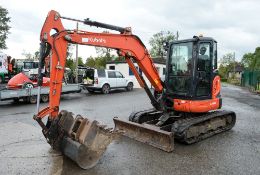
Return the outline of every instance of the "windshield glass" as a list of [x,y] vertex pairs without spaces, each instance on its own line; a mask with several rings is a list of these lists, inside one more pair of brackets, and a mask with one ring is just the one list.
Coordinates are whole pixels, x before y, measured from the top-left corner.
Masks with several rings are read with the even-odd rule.
[[174,94],[177,95],[184,96],[188,95],[191,82],[192,68],[192,57],[193,43],[191,42],[187,42],[185,43],[177,43],[172,45],[171,47],[169,61],[169,71],[167,84],[169,92]]
[[182,76],[183,75],[190,75],[192,70],[192,61],[191,63],[192,55],[192,42],[186,42],[188,43],[183,43],[175,44],[171,47],[170,66],[170,72],[174,75],[178,75]]

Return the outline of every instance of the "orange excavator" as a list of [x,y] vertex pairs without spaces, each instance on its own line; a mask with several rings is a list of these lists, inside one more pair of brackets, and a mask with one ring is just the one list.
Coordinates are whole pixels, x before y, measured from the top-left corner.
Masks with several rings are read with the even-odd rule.
[[[105,150],[111,141],[121,134],[158,148],[168,152],[174,151],[174,139],[187,144],[191,144],[219,133],[229,130],[235,125],[236,117],[235,113],[231,111],[218,110],[222,107],[220,78],[217,71],[217,42],[212,38],[195,36],[191,39],[175,41],[164,45],[167,52],[165,81],[161,80],[147,49],[138,36],[132,34],[131,28],[125,28],[89,20],[90,19],[79,20],[61,16],[58,12],[51,10],[48,15],[43,26],[40,37],[41,42],[40,57],[40,68],[45,57],[51,54],[50,65],[50,83],[49,106],[39,111],[39,99],[37,104],[38,112],[34,118],[42,128],[43,133],[49,143],[54,149],[59,150],[78,164],[82,168],[87,169],[95,166]],[[59,109],[62,84],[67,54],[67,48],[69,43],[100,47],[104,47],[116,49],[118,54],[125,57],[125,59],[141,86],[144,89],[151,101],[153,108],[141,111],[133,112],[129,117],[129,121],[114,118],[115,129],[108,129],[96,121],[92,121],[79,115],[74,118],[71,112]],[[95,33],[86,31],[65,29],[62,24],[61,19],[70,20],[93,26],[116,31],[120,33]],[[154,89],[154,92],[148,87],[143,77],[135,68],[134,62],[136,62],[144,74],[151,83]],[[39,77],[38,83],[39,93],[42,82],[41,71],[39,67]],[[46,125],[42,120],[45,116],[49,116]],[[55,31],[55,33],[51,35],[51,31]]]

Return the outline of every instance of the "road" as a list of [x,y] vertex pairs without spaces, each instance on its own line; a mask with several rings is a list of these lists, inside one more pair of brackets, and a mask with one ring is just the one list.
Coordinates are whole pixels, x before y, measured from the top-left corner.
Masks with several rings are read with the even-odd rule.
[[[167,153],[152,147],[124,137],[112,143],[107,149],[97,166],[87,171],[80,169],[77,165],[67,158],[62,156],[59,152],[53,151],[47,143],[41,133],[40,128],[31,118],[35,112],[35,105],[27,104],[14,104],[11,102],[0,102],[0,174],[83,174],[98,175],[103,174],[112,175],[116,174],[123,175],[137,175],[179,174],[260,174],[260,96],[253,94],[242,88],[225,84],[222,87],[223,105],[223,109],[235,111],[237,115],[237,122],[235,126],[231,131],[217,135],[213,137],[192,145],[175,144],[175,150],[171,153]],[[83,115],[91,119],[95,119],[109,126],[113,127],[113,123],[112,118],[117,116],[126,120],[132,111],[151,108],[148,97],[142,89],[136,89],[131,92],[117,91],[107,95],[97,94],[93,95],[89,94],[70,94],[62,97],[61,108]]]

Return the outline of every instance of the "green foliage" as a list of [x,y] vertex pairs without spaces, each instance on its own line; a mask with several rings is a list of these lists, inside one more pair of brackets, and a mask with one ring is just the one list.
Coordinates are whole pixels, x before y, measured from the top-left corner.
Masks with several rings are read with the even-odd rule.
[[218,67],[220,77],[223,79],[227,79],[228,73],[228,68],[222,64],[220,64],[219,69]]
[[[64,65],[72,70],[75,70],[76,66],[76,59],[71,58],[67,58],[66,63],[66,65]],[[83,58],[82,57],[78,57],[78,65],[80,66],[84,66],[85,65],[83,61]]]
[[87,58],[85,65],[91,67],[95,67],[96,62],[95,59],[95,57],[94,59],[91,55],[91,57]]
[[108,61],[111,61],[112,59],[113,58],[101,57],[97,57],[93,58],[95,57],[90,57],[86,60],[86,64],[85,65],[90,67],[99,68],[105,69],[106,65],[107,60]]
[[117,56],[116,58],[115,56],[111,58],[113,59],[111,60],[118,61],[125,61],[125,57],[121,56]]
[[235,62],[235,57],[234,53],[228,53],[224,55],[223,56],[220,60],[220,63],[225,66],[230,65],[230,64]]
[[74,66],[75,68],[74,64],[74,60],[72,58],[68,58],[66,61],[66,65],[64,65],[72,70],[74,70]]
[[39,60],[40,52],[39,51],[35,51],[34,54],[33,54],[29,52],[27,52],[24,50],[22,54],[25,58],[27,60],[34,60],[38,61]]
[[228,83],[236,85],[241,85],[240,79],[233,77],[229,78],[227,80]]
[[260,70],[260,47],[257,47],[255,50],[254,54],[255,60],[255,70]]
[[95,68],[100,68],[105,69],[106,65],[107,59],[106,57],[97,57],[96,59],[96,63]]
[[82,57],[78,57],[78,65],[80,66],[84,66],[83,59]]
[[245,65],[246,69],[254,71],[252,70],[260,70],[260,47],[258,47],[256,48],[254,53],[248,53],[244,54],[242,59],[241,62],[242,63]]
[[163,43],[168,42],[170,42],[176,39],[175,35],[172,32],[168,31],[161,31],[158,33],[154,34],[150,40],[149,39],[149,44],[150,44],[152,48],[151,47],[150,54],[154,57],[158,57],[159,55],[159,57],[167,55],[166,54],[166,52],[163,47]]
[[228,77],[228,72],[232,71],[233,69],[234,71],[234,67],[239,64],[239,63],[235,61],[235,58],[233,53],[228,53],[224,55],[223,56],[220,60],[220,64],[221,63],[218,69],[219,71],[219,75],[220,75],[222,79],[227,79]]
[[7,48],[5,40],[7,39],[7,36],[9,33],[10,26],[8,24],[10,21],[10,17],[8,17],[8,10],[4,8],[3,9],[0,5],[0,49],[5,49]]
[[244,65],[245,67],[251,70],[254,68],[254,65],[252,64],[254,59],[253,53],[246,53],[245,55],[244,53],[242,60],[241,61]]
[[99,47],[95,47],[97,55],[99,56],[97,57],[104,57],[108,58],[108,59],[112,57],[112,53],[111,53],[113,49],[109,48]]

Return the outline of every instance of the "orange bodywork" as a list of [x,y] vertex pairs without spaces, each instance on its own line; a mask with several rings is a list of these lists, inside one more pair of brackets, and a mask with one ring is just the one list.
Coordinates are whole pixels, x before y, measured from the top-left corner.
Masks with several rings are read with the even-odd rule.
[[221,85],[220,76],[215,76],[214,80],[213,78],[212,89],[212,99],[202,100],[192,100],[174,99],[173,102],[173,106],[174,110],[179,111],[185,112],[200,113],[208,112],[209,111],[219,109],[221,104],[220,100],[218,97],[219,93],[220,95]]
[[[62,24],[60,16],[58,12],[51,10],[46,19],[41,32],[40,38],[42,42],[47,42],[51,46],[51,50],[52,54],[50,61],[51,67],[50,72],[50,85],[49,106],[45,109],[41,110],[44,111],[49,111],[52,119],[58,116],[60,100],[60,97],[62,89],[62,80],[63,78],[67,54],[67,49],[68,43],[73,43],[77,44],[95,46],[112,48],[118,50],[119,54],[126,57],[129,62],[130,57],[133,58],[151,83],[157,92],[161,92],[163,89],[163,87],[159,76],[151,58],[147,50],[143,44],[137,36],[131,34],[131,32],[127,32],[119,34],[105,33],[97,33],[82,31],[65,30]],[[129,63],[131,68],[137,78],[141,82],[139,82],[142,86],[142,81],[139,76],[134,67]],[[48,114],[47,112],[42,112],[40,111],[37,117],[42,118]],[[54,29],[57,33],[51,37],[50,33]]]
[[196,101],[194,100],[190,100],[174,99],[174,104],[173,106],[174,110],[178,111],[187,112],[198,113],[202,113],[217,109],[219,108],[220,104],[219,99],[217,98],[213,99],[205,100],[200,100]]
[[220,94],[221,88],[221,81],[220,76],[215,76],[214,80],[213,78],[212,89],[212,97],[213,99],[218,98],[216,97]]
[[[22,86],[26,83],[32,83],[36,88],[37,84],[37,81],[33,81],[28,78],[25,74],[21,72],[10,79],[7,84],[7,89],[20,89],[24,87]],[[42,86],[48,87],[49,85],[50,79],[46,77],[43,77],[43,82]]]
[[[47,115],[52,119],[58,116],[61,92],[62,90],[62,84],[67,54],[68,43],[110,48],[116,49],[121,56],[125,56],[127,62],[142,88],[144,86],[145,82],[135,69],[132,59],[137,63],[139,67],[148,79],[154,88],[159,93],[163,91],[163,86],[160,77],[146,48],[142,42],[137,36],[133,35],[129,29],[124,32],[117,34],[105,32],[101,33],[97,33],[84,31],[69,30],[65,30],[61,21],[61,17],[58,12],[51,10],[48,15],[43,26],[40,37],[40,41],[47,43],[51,46],[51,52],[50,63],[51,67],[50,72],[50,83],[49,106],[38,113],[37,117],[42,118]],[[218,109],[220,106],[220,101],[218,97],[220,90],[220,79],[218,75],[214,79],[212,87],[212,99],[204,100],[191,100],[173,99],[174,104],[173,109],[177,111],[188,112],[193,112],[197,113],[202,112],[207,112],[211,110]],[[51,36],[50,33],[53,29],[57,34]]]
[[220,76],[215,76],[214,80],[213,78],[212,89],[212,99],[202,100],[190,100],[174,99],[173,102],[173,106],[174,110],[179,111],[185,112],[200,113],[208,112],[209,111],[218,109],[221,107],[221,103],[219,98],[218,97],[219,93],[220,95],[221,85]]

